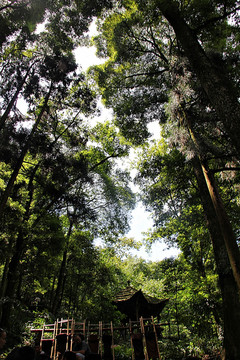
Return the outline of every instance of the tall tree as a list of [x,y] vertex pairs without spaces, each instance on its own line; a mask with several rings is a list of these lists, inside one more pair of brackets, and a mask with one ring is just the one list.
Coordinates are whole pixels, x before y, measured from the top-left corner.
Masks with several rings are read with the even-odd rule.
[[[194,101],[202,104],[202,114],[205,119],[203,126],[210,126],[210,121],[220,124],[216,129],[220,128],[222,132],[215,132],[214,142],[223,140],[233,150],[227,159],[233,159],[235,153],[239,161],[239,153],[237,137],[239,130],[236,110],[239,106],[238,99],[237,82],[230,59],[239,56],[233,51],[229,51],[228,56],[222,57],[229,45],[228,40],[231,33],[232,45],[236,45],[237,37],[235,32],[237,27],[237,21],[230,24],[227,20],[231,17],[237,17],[238,4],[236,2],[207,4],[193,1],[182,5],[176,1],[151,1],[147,3],[139,1],[121,2],[122,8],[104,18],[102,33],[97,40],[99,53],[109,57],[108,61],[95,72],[97,80],[107,105],[112,106],[117,114],[117,123],[128,138],[135,138],[138,143],[146,136],[146,122],[156,119],[166,122],[163,104],[168,101],[174,73],[175,64],[182,58],[187,60],[187,73],[180,66],[175,74],[180,79],[184,72],[185,82],[174,93],[172,104],[174,109],[174,100],[178,102],[178,92],[184,93],[185,99],[192,98],[191,88],[196,91]],[[225,250],[228,254],[237,285],[239,282],[239,252],[235,236],[233,241],[234,251],[229,251],[230,237],[225,238]],[[233,347],[228,346],[226,358],[238,358],[239,347],[235,342]],[[191,132],[183,115],[181,123]],[[227,97],[229,106],[223,111],[222,107]],[[170,119],[178,122],[177,114]],[[217,24],[218,32],[215,32],[213,24]],[[209,131],[208,136],[209,144],[211,135]],[[200,123],[203,118],[196,117]],[[230,122],[230,118],[236,119]]]
[[[148,208],[154,212],[154,218],[155,230],[151,235],[153,240],[162,238],[166,241],[174,244],[176,241],[188,263],[201,274],[202,279],[206,278],[207,269],[207,265],[212,258],[211,253],[212,253],[208,234],[204,228],[205,221],[204,214],[206,218],[210,235],[210,238],[214,238],[213,245],[214,254],[222,297],[223,305],[224,327],[224,344],[227,349],[232,349],[235,354],[237,340],[234,334],[238,331],[235,329],[232,333],[233,323],[237,327],[239,323],[234,321],[239,315],[239,299],[237,288],[226,251],[224,241],[217,218],[216,218],[202,170],[198,159],[193,159],[187,163],[183,155],[174,149],[170,152],[166,145],[153,147],[148,153],[144,154],[140,166],[138,179],[138,183],[142,188],[144,195],[143,200]],[[236,210],[234,206],[231,211],[232,218],[235,218],[234,212]],[[228,312],[230,308],[235,310],[233,316],[233,311]],[[194,180],[194,172],[196,175],[196,180]],[[201,207],[200,199],[202,203]]]
[[[194,23],[192,19],[186,18],[187,14],[189,15],[189,11],[183,7],[180,11],[180,4],[176,1],[169,1],[164,0],[154,3],[173,28],[184,54],[188,59],[190,64],[209,100],[209,102],[215,110],[218,117],[222,122],[225,129],[234,146],[239,156],[239,144],[238,139],[240,134],[239,123],[239,112],[238,91],[235,84],[230,78],[228,73],[224,71],[219,72],[219,67],[217,61],[209,56],[206,45],[209,46],[209,42],[205,45],[205,39],[202,35],[201,29],[207,30],[211,31],[212,25],[221,23],[222,27],[221,31],[227,31],[227,21],[231,15],[233,17],[238,17],[239,1],[231,1],[227,3],[224,1],[220,1],[215,4],[209,4],[208,9],[204,2],[194,8],[194,2],[191,3],[192,17],[196,14],[201,15],[205,15],[201,24]],[[235,32],[234,26],[238,27],[236,22],[233,26],[233,35]],[[200,38],[204,45],[200,45]],[[210,12],[206,15],[207,10]]]
[[[1,70],[4,81],[1,94],[1,101],[3,105],[1,123],[2,150],[1,157],[1,212],[1,232],[6,242],[4,252],[6,258],[2,280],[1,295],[6,301],[3,305],[2,322],[8,327],[13,303],[21,293],[20,289],[26,278],[21,272],[25,263],[29,264],[29,251],[42,248],[38,242],[36,234],[45,234],[43,223],[52,219],[52,229],[55,221],[66,212],[67,207],[75,208],[78,226],[92,229],[93,234],[107,237],[108,229],[114,239],[128,226],[128,215],[125,209],[133,206],[133,197],[130,189],[126,187],[128,175],[112,167],[111,159],[128,153],[126,145],[121,145],[114,130],[104,139],[106,148],[97,149],[96,145],[87,144],[92,130],[86,125],[87,121],[84,116],[93,114],[96,108],[95,96],[82,73],[75,73],[76,65],[71,51],[81,40],[93,15],[97,15],[106,2],[100,2],[93,4],[68,4],[56,3],[46,7],[46,30],[39,34],[33,34],[36,24],[26,33],[21,30],[28,18],[24,15],[11,31],[11,42],[7,35],[3,42]],[[63,278],[61,274],[66,266],[67,253],[63,253],[62,266],[63,270],[53,286],[52,294],[62,294],[63,286]],[[17,101],[24,98],[29,109],[27,114],[20,114]],[[2,9],[8,19],[17,8],[14,2]],[[50,230],[49,242],[56,238]],[[63,243],[64,231],[60,232],[59,237]],[[97,137],[92,136],[92,141],[98,141]],[[62,27],[54,26],[61,21]],[[27,3],[22,2],[23,9]],[[77,40],[72,36],[79,35]],[[15,220],[14,233],[12,226]],[[57,270],[54,275],[57,279]],[[99,183],[99,189],[95,188]]]

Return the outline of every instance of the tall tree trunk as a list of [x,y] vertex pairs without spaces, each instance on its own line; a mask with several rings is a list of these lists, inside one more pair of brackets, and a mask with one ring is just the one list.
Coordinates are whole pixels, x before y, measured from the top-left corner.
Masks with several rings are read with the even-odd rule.
[[54,291],[56,279],[56,278],[55,274],[52,281],[51,291],[50,294],[50,298],[49,302],[48,306],[49,304],[49,309],[53,307],[54,295]]
[[19,268],[18,281],[16,288],[16,299],[20,300],[22,296],[22,291],[21,293],[23,278],[22,266],[20,264]]
[[159,0],[157,3],[160,10],[173,28],[178,39],[184,51],[185,56],[187,57],[204,90],[207,95],[209,100],[216,112],[219,118],[222,122],[229,137],[239,156],[240,154],[240,128],[239,121],[240,107],[236,91],[231,81],[227,77],[222,68],[221,72],[207,55],[195,34],[183,18],[181,13],[178,8],[178,3],[173,0]]
[[219,281],[219,283],[222,295],[223,305],[224,329],[224,346],[225,352],[224,359],[229,360],[236,360],[240,359],[240,344],[239,340],[240,328],[240,302],[238,288],[231,267],[220,225],[213,205],[205,179],[201,165],[198,159],[195,159],[193,163],[194,168],[200,192],[201,199],[206,219],[212,242]]
[[[4,297],[5,295],[7,283],[7,279],[9,268],[9,266],[11,258],[12,250],[15,242],[12,236],[9,240],[8,250],[7,251],[8,253],[6,258],[5,261],[3,273],[1,281],[0,294],[0,298]],[[0,308],[1,310],[1,306],[0,304]],[[1,314],[0,317],[1,319]]]
[[6,109],[2,116],[1,115],[0,122],[0,129],[2,129],[5,125],[5,121],[6,123],[7,118],[11,111],[17,99],[19,94],[23,87],[24,83],[25,83],[28,76],[32,67],[33,67],[34,63],[28,68],[28,69],[24,77],[18,86],[15,92]]
[[6,285],[7,277],[9,266],[10,261],[10,257],[9,254],[5,261],[3,272],[2,278],[1,280],[0,297],[0,298],[4,297],[6,289]]
[[69,241],[71,235],[73,224],[73,223],[70,219],[70,223],[67,235],[66,236],[66,242],[62,260],[59,273],[57,286],[56,290],[52,307],[52,310],[53,314],[56,314],[61,305],[61,295],[63,291],[64,287],[64,281],[66,273],[67,258]]
[[234,277],[238,287],[238,291],[240,292],[240,256],[239,249],[237,244],[235,235],[232,228],[230,221],[226,212],[221,198],[213,175],[208,168],[206,164],[202,163],[202,168],[207,185],[209,192],[217,217],[221,231],[225,244],[230,262]]
[[7,259],[5,261],[3,273],[1,281],[0,300],[1,298],[0,307],[0,320],[2,316],[2,309],[3,299],[5,296],[6,289],[7,285],[7,279],[9,268],[10,259],[11,259],[10,255],[8,255]]
[[52,87],[52,85],[51,85],[47,95],[39,113],[39,114],[34,124],[30,134],[27,139],[25,144],[22,149],[20,156],[18,159],[12,174],[5,189],[3,194],[0,200],[0,217],[3,215],[4,209],[13,187],[22,165],[25,157],[29,148],[30,142],[38,126],[47,107],[47,104],[51,93]]
[[188,131],[196,149],[205,179],[210,197],[215,211],[215,217],[217,217],[220,231],[225,243],[225,251],[227,252],[233,273],[238,288],[239,298],[240,296],[240,254],[235,234],[234,234],[231,223],[228,216],[226,212],[213,175],[209,170],[206,162],[202,158],[200,149],[198,141],[192,128],[191,120],[189,115],[185,114],[185,120],[187,123]]
[[9,300],[2,304],[1,313],[1,322],[4,327],[9,328],[10,324],[10,317],[12,310],[12,305],[13,305],[17,288],[19,275],[19,265],[22,258],[26,242],[27,235],[24,230],[27,228],[26,223],[29,218],[29,213],[33,197],[33,193],[34,189],[33,186],[33,182],[36,172],[38,168],[38,165],[36,165],[33,170],[31,176],[29,180],[28,189],[29,196],[28,201],[26,204],[26,207],[22,225],[19,230],[17,238],[16,243],[13,250],[13,255],[9,263],[8,270],[5,283],[4,284],[4,291],[3,295]]
[[3,303],[2,308],[2,312],[1,323],[3,327],[8,329],[10,326],[10,319],[11,315],[12,307],[14,303],[16,289],[18,282],[18,275],[19,264],[22,257],[24,246],[24,236],[21,228],[20,230],[17,239],[15,249],[14,255],[13,255],[9,265],[9,267],[7,279],[7,284],[5,294],[7,301]]
[[236,360],[240,359],[240,343],[238,338],[240,331],[240,298],[239,294],[240,284],[240,270],[239,251],[234,233],[232,227],[225,210],[214,179],[207,170],[207,166],[201,156],[200,147],[198,141],[192,128],[191,119],[185,112],[184,116],[190,136],[194,144],[196,152],[196,156],[193,162],[193,165],[200,192],[201,199],[205,215],[213,246],[214,254],[222,297],[223,303],[224,333],[224,360]]

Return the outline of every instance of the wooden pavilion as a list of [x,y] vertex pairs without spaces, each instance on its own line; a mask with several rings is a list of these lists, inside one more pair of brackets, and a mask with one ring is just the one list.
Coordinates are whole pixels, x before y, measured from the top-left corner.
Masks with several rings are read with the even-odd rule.
[[[120,339],[127,340],[127,333],[130,337],[132,353],[132,360],[161,360],[158,342],[158,338],[160,338],[162,330],[162,325],[168,325],[158,323],[161,312],[169,299],[165,299],[161,300],[144,294],[141,290],[137,290],[129,286],[117,294],[113,302],[119,311],[125,315],[122,325],[114,326],[112,322],[110,324],[106,324],[101,321],[97,324],[88,324],[86,328],[86,320],[77,322],[73,319],[58,319],[52,324],[44,324],[43,328],[39,329],[31,329],[31,332],[36,334],[35,340],[36,346],[48,356],[50,360],[59,360],[63,355],[66,350],[72,350],[73,334],[82,334],[89,344],[91,351],[88,360],[115,360],[115,346]],[[119,336],[115,336],[117,331]],[[158,322],[155,321],[157,316]]]
[[118,293],[113,301],[113,303],[117,308],[120,312],[126,315],[126,320],[139,320],[140,317],[146,318],[150,318],[151,316],[159,318],[161,312],[166,304],[170,299],[165,299],[161,300],[144,294],[141,290],[137,290],[129,285],[127,287]]

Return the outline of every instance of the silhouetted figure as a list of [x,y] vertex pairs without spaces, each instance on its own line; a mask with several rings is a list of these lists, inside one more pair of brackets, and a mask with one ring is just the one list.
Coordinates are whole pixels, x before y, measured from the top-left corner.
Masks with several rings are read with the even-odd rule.
[[86,355],[87,356],[90,353],[90,349],[87,343],[82,339],[80,335],[75,334],[73,338],[72,350],[76,355],[76,359],[80,360],[84,360]]
[[63,333],[56,335],[56,348],[57,352],[63,355],[66,350],[67,341],[68,339],[68,335],[64,333]]

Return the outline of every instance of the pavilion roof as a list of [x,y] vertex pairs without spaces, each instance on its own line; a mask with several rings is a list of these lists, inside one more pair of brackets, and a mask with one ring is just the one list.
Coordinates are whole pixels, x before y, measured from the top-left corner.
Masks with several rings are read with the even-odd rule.
[[122,290],[116,295],[114,301],[113,299],[113,304],[117,305],[118,310],[124,314],[129,318],[133,320],[137,320],[141,316],[145,317],[158,316],[166,304],[170,299],[163,299],[161,300],[151,296],[144,294],[141,290],[137,290],[130,286],[128,286]]

